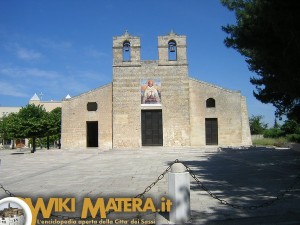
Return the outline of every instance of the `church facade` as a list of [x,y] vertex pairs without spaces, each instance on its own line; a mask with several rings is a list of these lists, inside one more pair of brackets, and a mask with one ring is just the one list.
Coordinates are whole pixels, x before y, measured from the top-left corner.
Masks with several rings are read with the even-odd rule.
[[239,91],[232,91],[207,83],[189,77],[186,47],[186,36],[173,33],[158,37],[158,60],[141,60],[140,48],[141,50],[140,38],[127,33],[113,38],[113,79],[111,83],[74,97],[62,101],[62,148],[77,148],[82,149],[92,147],[103,149],[139,148],[145,146],[183,147],[222,146],[243,146],[252,145],[247,111],[246,100]]

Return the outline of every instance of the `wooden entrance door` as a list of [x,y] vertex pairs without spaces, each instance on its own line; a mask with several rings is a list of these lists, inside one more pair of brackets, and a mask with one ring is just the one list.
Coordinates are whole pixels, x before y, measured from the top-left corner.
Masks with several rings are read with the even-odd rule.
[[87,147],[98,147],[98,121],[88,121],[86,122],[87,126]]
[[163,145],[163,141],[162,112],[161,110],[142,110],[141,114],[142,130],[142,146],[161,146]]
[[205,123],[206,141],[206,145],[218,145],[218,123],[217,118],[207,118],[205,119]]

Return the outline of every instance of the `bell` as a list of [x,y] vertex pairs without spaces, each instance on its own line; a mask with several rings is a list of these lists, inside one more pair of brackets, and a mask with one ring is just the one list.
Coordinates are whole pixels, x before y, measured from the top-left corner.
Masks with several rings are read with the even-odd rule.
[[129,50],[129,46],[124,46],[124,51],[128,52]]
[[130,44],[128,43],[124,43],[124,47],[123,45],[124,48],[125,53],[126,52],[130,51]]
[[175,47],[176,46],[172,45],[170,47],[170,52],[175,52]]
[[170,42],[169,47],[170,52],[175,52],[176,51],[176,47],[175,44],[171,43]]

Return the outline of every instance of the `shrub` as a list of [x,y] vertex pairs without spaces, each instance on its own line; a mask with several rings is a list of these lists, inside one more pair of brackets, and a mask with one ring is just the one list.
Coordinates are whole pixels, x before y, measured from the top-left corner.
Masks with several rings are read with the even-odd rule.
[[275,139],[274,146],[279,147],[284,147],[287,143],[288,142],[286,138],[282,137]]
[[264,130],[267,128],[267,124],[266,124],[262,122],[263,116],[260,115],[256,116],[252,115],[249,119],[250,131],[252,135],[261,134],[263,134]]
[[278,128],[270,128],[272,129],[268,129],[264,131],[264,137],[267,138],[278,138],[283,136],[284,132]]
[[253,140],[253,145],[271,146],[284,147],[287,142],[287,140],[283,137],[279,138],[265,138],[261,139]]
[[268,138],[265,138],[261,139],[257,139],[253,140],[253,145],[257,145],[268,146],[273,146],[274,142],[274,139]]
[[295,142],[300,143],[300,134],[290,134],[286,135],[286,136],[288,140],[288,141],[293,142]]
[[296,131],[299,126],[295,120],[286,120],[284,124],[282,125],[281,130],[286,134],[292,134],[296,133]]

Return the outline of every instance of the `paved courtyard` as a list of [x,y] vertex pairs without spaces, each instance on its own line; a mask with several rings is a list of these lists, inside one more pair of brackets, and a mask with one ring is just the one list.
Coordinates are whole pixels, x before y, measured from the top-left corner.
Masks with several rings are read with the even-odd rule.
[[[133,197],[140,193],[160,175],[175,159],[179,159],[191,168],[203,184],[214,194],[230,203],[245,206],[260,205],[266,201],[275,200],[274,196],[286,190],[297,178],[300,173],[300,152],[284,149],[261,148],[239,149],[224,149],[208,148],[202,149],[192,148],[172,149],[156,147],[156,148],[149,147],[140,149],[103,151],[94,149],[82,150],[39,150],[31,155],[28,150],[0,150],[0,183],[16,196],[27,197],[75,197],[79,199],[86,197]],[[192,213],[191,224],[300,224],[300,182],[296,184],[294,189],[286,194],[285,198],[275,202],[270,206],[257,209],[236,209],[222,204],[197,186],[196,182],[191,178],[191,207]],[[168,181],[166,176],[147,193],[155,199],[167,194]],[[6,193],[0,189],[0,198],[8,197]],[[163,216],[157,216],[159,221]],[[156,215],[146,215],[152,217]]]

